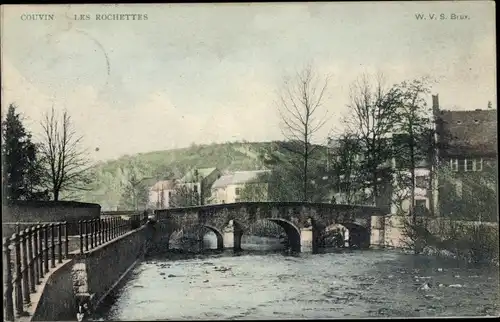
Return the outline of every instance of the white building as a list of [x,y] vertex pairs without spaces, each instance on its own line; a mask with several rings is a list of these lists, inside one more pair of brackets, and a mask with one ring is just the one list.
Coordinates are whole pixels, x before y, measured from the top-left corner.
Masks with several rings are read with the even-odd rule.
[[149,205],[153,208],[158,209],[162,209],[169,208],[171,203],[172,197],[175,192],[175,189],[177,184],[176,180],[164,180],[156,182],[150,189],[149,192]]
[[[267,200],[268,194],[268,184],[263,175],[270,173],[270,170],[257,170],[255,171],[238,171],[231,174],[224,175],[214,182],[212,186],[212,202],[218,204],[239,202],[242,201],[263,201]],[[254,200],[241,200],[241,194],[244,188],[248,187],[253,184],[254,190]]]

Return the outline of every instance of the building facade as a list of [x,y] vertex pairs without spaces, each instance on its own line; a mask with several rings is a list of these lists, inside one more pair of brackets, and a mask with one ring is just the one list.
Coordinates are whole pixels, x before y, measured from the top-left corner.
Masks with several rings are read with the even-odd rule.
[[205,204],[210,201],[211,195],[211,188],[214,182],[222,176],[222,174],[220,170],[214,167],[215,168],[207,168],[193,169],[187,172],[185,176],[181,178],[178,184],[183,186],[193,194],[197,199],[196,204],[201,205]]
[[461,111],[440,110],[438,97],[436,94],[433,98],[433,112],[436,123],[436,137],[438,149],[437,154],[438,166],[436,178],[437,183],[433,200],[436,200],[435,211],[437,215],[459,217],[466,219],[497,218],[496,203],[491,200],[497,193],[497,110],[492,108]]
[[171,202],[176,189],[177,181],[175,180],[163,180],[155,183],[149,190],[149,207],[156,209],[163,209],[171,207]]
[[268,183],[266,175],[271,172],[268,170],[257,170],[255,171],[239,171],[222,176],[212,184],[212,203],[220,204],[247,201],[268,201]]

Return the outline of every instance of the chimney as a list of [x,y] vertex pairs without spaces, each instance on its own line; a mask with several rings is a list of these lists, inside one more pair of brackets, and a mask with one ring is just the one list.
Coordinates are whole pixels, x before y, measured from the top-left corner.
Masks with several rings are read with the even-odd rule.
[[439,98],[437,93],[436,95],[432,95],[432,106],[433,114],[437,115],[439,111]]

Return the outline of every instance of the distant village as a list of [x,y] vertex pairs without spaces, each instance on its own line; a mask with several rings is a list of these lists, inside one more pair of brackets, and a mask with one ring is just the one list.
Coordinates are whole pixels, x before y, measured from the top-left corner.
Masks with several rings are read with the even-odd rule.
[[[438,98],[436,94],[433,98],[433,114],[437,133],[448,133],[441,136],[437,135],[435,139],[441,141],[441,151],[436,151],[436,156],[442,160],[449,171],[455,174],[454,180],[446,182],[438,182],[428,158],[423,158],[415,171],[416,179],[415,204],[417,208],[433,213],[441,211],[460,211],[455,198],[450,198],[450,193],[465,201],[472,198],[466,194],[476,193],[465,188],[462,180],[465,176],[485,171],[496,167],[497,159],[496,139],[497,127],[497,109],[479,109],[463,111],[440,110]],[[192,169],[180,179],[163,180],[152,184],[149,188],[149,200],[148,209],[159,209],[175,207],[175,195],[184,190],[193,199],[191,205],[234,203],[244,201],[268,201],[269,189],[269,169],[230,172],[213,167],[207,168]],[[391,213],[395,213],[393,193],[394,189],[388,189],[382,194],[380,205],[387,206]],[[338,189],[331,192],[328,202],[346,203],[345,197],[340,184]],[[337,141],[331,140],[328,145],[333,157]],[[391,167],[397,166],[394,161],[387,165]],[[393,145],[397,135],[393,135],[392,140]],[[407,200],[402,204],[411,202]],[[333,178],[322,178],[328,180]]]

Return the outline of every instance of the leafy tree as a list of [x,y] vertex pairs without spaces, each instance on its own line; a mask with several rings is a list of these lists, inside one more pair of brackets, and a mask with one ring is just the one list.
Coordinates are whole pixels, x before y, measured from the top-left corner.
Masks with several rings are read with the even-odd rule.
[[365,200],[359,195],[363,193],[363,182],[361,182],[362,177],[360,176],[361,170],[360,160],[363,155],[363,150],[355,134],[349,133],[343,133],[339,138],[330,140],[329,157],[328,179],[334,184],[333,190],[338,192],[343,196],[343,200],[337,200],[335,201],[347,204],[361,203]]
[[41,123],[43,134],[40,152],[46,165],[45,183],[49,188],[55,201],[59,200],[62,191],[68,191],[89,190],[89,184],[92,182],[90,161],[86,158],[86,152],[81,146],[83,137],[76,134],[72,120],[66,110],[59,121],[53,107],[48,114],[46,113],[44,119]]
[[171,207],[184,207],[195,206],[199,204],[199,197],[200,199],[199,193],[196,192],[187,185],[185,184],[179,184],[175,189],[172,195],[172,198],[170,202]]
[[129,178],[127,183],[124,188],[122,196],[122,205],[127,209],[139,210],[140,209],[146,208],[148,201],[149,197],[149,193],[148,188],[143,181],[141,177],[140,179],[135,173],[132,173]]
[[384,83],[383,77],[379,74],[372,82],[367,75],[363,75],[351,85],[350,94],[350,102],[348,105],[350,113],[345,120],[348,131],[356,135],[363,151],[363,158],[361,162],[361,169],[360,176],[365,187],[369,188],[373,204],[377,205],[382,191],[390,182],[392,177],[391,168],[389,164],[392,157],[392,150],[389,141],[391,135],[394,131],[399,119],[398,110],[400,106],[400,93],[396,88],[392,87],[387,88]]
[[316,147],[312,143],[314,137],[327,121],[326,112],[319,116],[320,108],[323,104],[324,96],[328,83],[328,76],[322,82],[312,69],[310,65],[303,70],[295,75],[295,79],[286,79],[284,83],[284,89],[279,98],[278,107],[282,122],[282,133],[288,141],[282,146],[297,156],[298,160],[294,162],[289,162],[289,166],[297,167],[301,181],[302,193],[300,199],[294,200],[310,201],[312,196],[309,189],[311,183],[309,169],[310,161]]
[[240,200],[243,202],[247,201],[248,202],[263,202],[268,200],[268,184],[266,179],[268,179],[269,175],[263,175],[257,180],[261,182],[246,183],[240,193]]
[[125,176],[123,184],[123,190],[120,203],[122,208],[138,210],[146,208],[149,200],[149,190],[146,181],[151,178],[146,176],[147,170],[144,166],[135,159],[130,159],[124,167],[123,172]]
[[393,146],[397,169],[411,175],[408,176],[400,175],[399,185],[409,189],[410,205],[409,209],[411,217],[416,221],[416,214],[414,210],[415,204],[416,176],[416,170],[418,166],[424,162],[426,166],[431,165],[429,158],[429,148],[433,148],[431,132],[432,132],[431,123],[425,98],[430,92],[428,80],[424,78],[402,83],[395,87],[396,91],[399,92],[399,107],[397,111],[399,118],[397,129],[400,134],[393,136]]
[[297,165],[297,157],[293,155],[287,154],[282,151],[279,143],[275,143],[274,145],[262,151],[260,157],[267,168],[271,170],[271,172],[268,176],[268,197],[269,201],[287,201],[302,200],[303,195],[302,182],[302,178],[300,169]]
[[20,114],[16,113],[16,105],[10,104],[6,118],[2,123],[2,136],[3,142],[2,147],[3,171],[3,182],[5,197],[10,200],[25,199],[27,200],[46,199],[47,195],[46,191],[41,190],[41,183],[42,169],[39,161],[38,148],[31,140],[31,134],[27,131],[22,123]]

